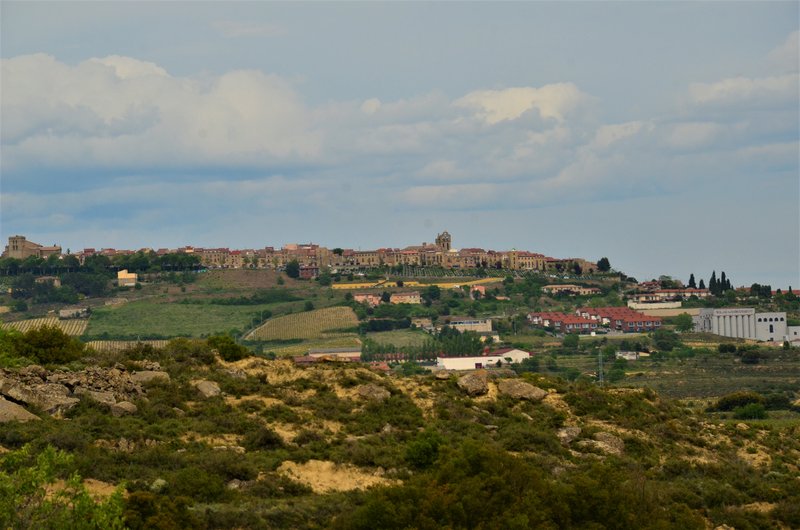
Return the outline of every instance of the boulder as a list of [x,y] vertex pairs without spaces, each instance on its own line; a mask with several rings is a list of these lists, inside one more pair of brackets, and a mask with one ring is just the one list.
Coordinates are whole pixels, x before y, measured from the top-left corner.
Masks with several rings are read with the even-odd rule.
[[578,427],[565,427],[557,430],[556,435],[560,441],[563,445],[567,445],[574,441],[580,434],[582,430]]
[[547,395],[546,391],[533,385],[517,379],[504,379],[498,383],[498,390],[499,394],[508,396],[515,399],[524,399],[536,402],[540,401]]
[[96,391],[85,389],[87,388],[78,387],[73,394],[78,395],[84,395],[88,396],[97,402],[108,406],[112,406],[117,402],[112,392],[102,391]]
[[11,421],[19,421],[23,422],[33,420],[39,420],[40,418],[29,412],[21,406],[15,403],[8,401],[2,397],[0,397],[0,423],[3,423]]
[[216,382],[206,380],[194,381],[193,385],[199,392],[204,398],[209,398],[217,396],[221,394],[221,390],[219,386]]
[[451,375],[449,371],[445,370],[440,370],[435,373],[435,378],[439,380],[449,380]]
[[618,455],[622,453],[624,449],[624,441],[615,435],[607,432],[598,432],[593,436],[597,443],[597,447],[607,454],[613,454]]
[[357,393],[360,398],[370,401],[385,401],[390,397],[391,393],[383,387],[375,384],[360,385],[357,390]]
[[474,396],[482,395],[488,393],[489,389],[488,386],[487,375],[485,371],[479,371],[462,376],[459,378],[457,383],[459,387],[469,395]]
[[149,382],[157,380],[169,381],[170,377],[167,372],[161,371],[146,370],[144,371],[134,372],[131,376],[131,378],[134,383],[141,384],[149,383]]
[[0,383],[0,394],[16,402],[36,407],[50,414],[62,413],[72,408],[80,401],[76,398],[69,397],[70,391],[63,385],[55,383],[48,383],[29,385],[7,379],[3,379]]
[[111,405],[111,412],[115,417],[119,417],[128,414],[135,414],[138,409],[135,404],[127,401],[124,401]]

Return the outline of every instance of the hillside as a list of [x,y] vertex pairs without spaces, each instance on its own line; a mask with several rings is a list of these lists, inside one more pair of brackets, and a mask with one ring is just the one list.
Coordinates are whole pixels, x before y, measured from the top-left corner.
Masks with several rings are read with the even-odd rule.
[[[131,528],[144,528],[156,521],[194,528],[437,528],[442,526],[500,528],[711,528],[726,524],[735,528],[796,528],[800,524],[798,470],[800,459],[800,424],[797,413],[786,412],[783,419],[743,420],[665,398],[648,389],[607,388],[531,373],[518,376],[509,370],[405,377],[374,372],[356,364],[317,365],[300,369],[288,361],[251,357],[230,364],[208,354],[203,342],[176,341],[160,351],[146,345],[73,364],[71,398],[25,406],[41,420],[4,423],[0,433],[0,451],[13,456],[25,445],[35,455],[50,445],[68,452],[91,492],[108,492],[124,483],[126,521]],[[66,383],[67,378],[38,367],[0,371],[0,386],[4,389]],[[122,400],[134,406],[120,411]]]

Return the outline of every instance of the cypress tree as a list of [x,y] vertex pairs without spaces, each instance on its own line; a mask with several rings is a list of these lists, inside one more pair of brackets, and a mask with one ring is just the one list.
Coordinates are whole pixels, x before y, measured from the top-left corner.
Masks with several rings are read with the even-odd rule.
[[709,283],[709,289],[712,295],[717,295],[718,293],[718,285],[717,283],[716,272],[712,270],[712,274]]
[[699,285],[699,289],[706,289],[704,281],[701,277]]
[[727,285],[728,283],[726,278],[726,274],[722,270],[719,282],[719,292],[721,293],[728,289]]
[[688,287],[691,288],[697,288],[697,286],[695,280],[695,279],[693,272],[690,276],[688,283]]

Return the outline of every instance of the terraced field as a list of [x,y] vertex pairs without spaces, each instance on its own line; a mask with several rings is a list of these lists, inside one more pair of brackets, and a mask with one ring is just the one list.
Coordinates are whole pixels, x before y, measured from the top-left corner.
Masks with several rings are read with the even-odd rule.
[[122,351],[140,344],[149,345],[155,348],[164,348],[169,341],[167,340],[153,340],[131,341],[125,341],[100,340],[96,341],[91,341],[87,342],[87,346],[101,353],[114,353]]
[[39,318],[10,322],[2,324],[3,329],[15,329],[23,333],[43,326],[56,326],[60,328],[67,334],[73,336],[80,336],[84,334],[88,324],[88,320],[82,319],[61,320],[56,317],[44,317]]
[[330,335],[340,336],[344,334],[335,330],[358,326],[358,318],[350,307],[331,307],[305,312],[292,314],[271,319],[245,336],[245,340],[262,340],[266,341],[277,340],[334,338]]

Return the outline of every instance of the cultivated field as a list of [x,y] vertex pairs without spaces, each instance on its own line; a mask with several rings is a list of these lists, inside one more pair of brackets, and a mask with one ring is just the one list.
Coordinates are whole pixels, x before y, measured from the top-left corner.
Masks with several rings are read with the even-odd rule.
[[44,326],[54,326],[58,327],[67,334],[73,336],[82,336],[86,329],[88,321],[84,319],[61,320],[56,317],[44,317],[19,321],[9,322],[2,325],[3,329],[15,329],[24,333],[24,332]]
[[394,331],[376,332],[368,333],[367,338],[381,344],[390,344],[398,347],[417,346],[421,346],[430,335],[422,331],[408,330],[392,330]]
[[337,330],[358,326],[358,320],[352,309],[348,307],[331,307],[305,312],[292,314],[271,319],[245,336],[245,340],[266,340],[316,339],[324,338]]
[[119,306],[111,306],[94,309],[86,333],[91,337],[98,337],[104,334],[109,338],[129,339],[144,338],[197,337],[226,333],[231,330],[243,330],[249,328],[253,318],[259,316],[260,312],[274,307],[274,305],[227,306],[223,305],[169,303],[156,299],[148,299],[129,303]]
[[361,343],[357,335],[353,333],[349,334],[333,334],[321,339],[303,341],[299,343],[273,346],[265,346],[264,351],[269,352],[273,352],[279,357],[286,357],[306,355],[310,349],[335,348],[340,348],[356,346],[360,347]]
[[97,351],[103,353],[116,353],[137,346],[137,344],[148,345],[157,348],[164,348],[169,341],[167,340],[118,341],[104,340],[100,340],[98,341],[90,341],[86,343],[88,347],[92,348]]

